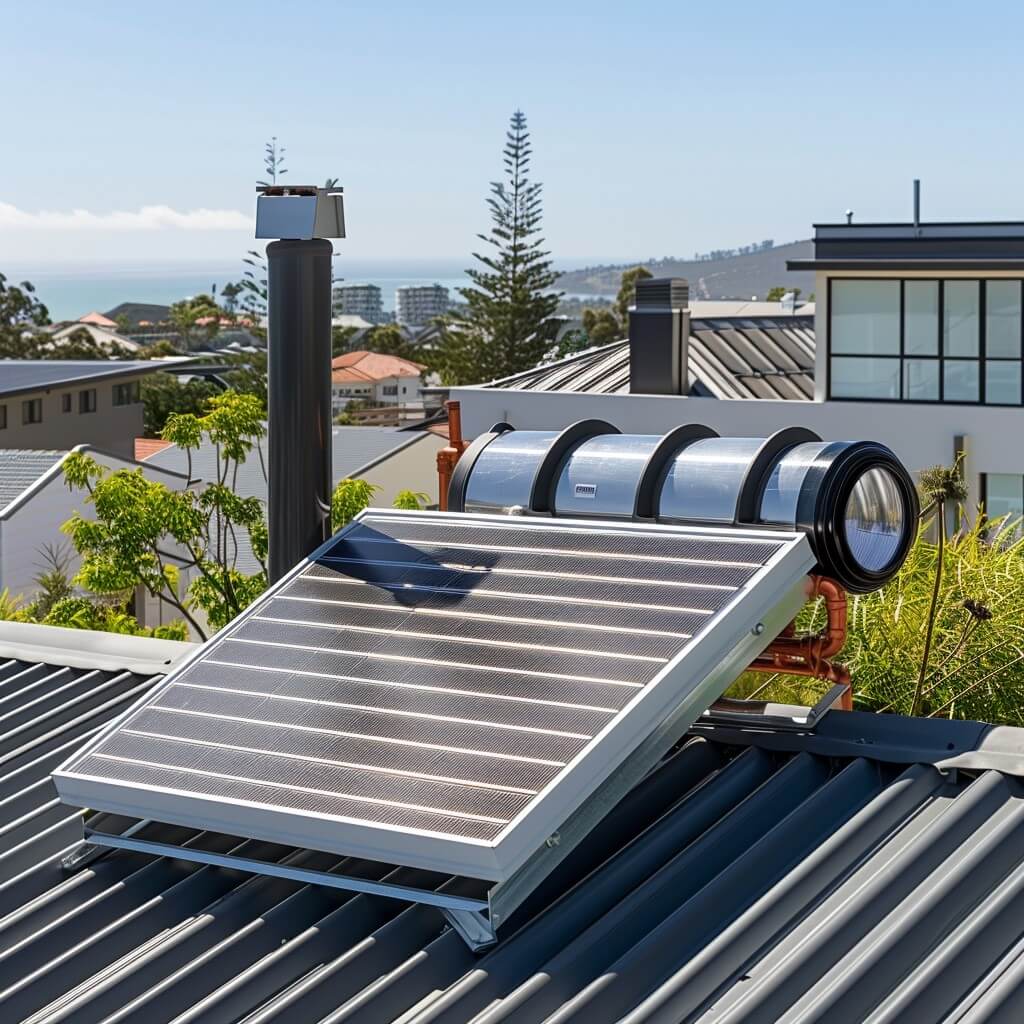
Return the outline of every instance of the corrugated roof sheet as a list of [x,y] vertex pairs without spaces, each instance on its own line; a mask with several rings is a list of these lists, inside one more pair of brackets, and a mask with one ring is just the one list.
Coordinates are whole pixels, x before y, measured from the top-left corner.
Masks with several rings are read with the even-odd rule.
[[[53,665],[6,665],[0,687],[18,724],[3,727],[2,752],[8,812],[0,849],[9,858],[13,847],[28,870],[0,887],[0,998],[5,1020],[269,1022],[587,1022],[931,1022],[1019,1021],[1024,975],[1024,794],[1020,779],[991,765],[1020,766],[1021,730],[998,730],[999,750],[986,751],[984,726],[833,711],[812,735],[704,728],[613,811],[501,931],[500,944],[482,956],[472,954],[436,909],[119,851],[68,874],[58,861],[78,819],[49,803],[51,765],[150,680],[54,673]],[[383,866],[151,823],[140,834],[150,838],[374,877],[388,871]],[[449,886],[440,876],[392,868],[390,880]],[[78,694],[78,712],[60,694]]]
[[[813,318],[798,316],[779,317],[692,319],[688,355],[690,392],[724,399],[745,398],[812,400],[814,392],[815,339]],[[628,340],[622,340],[485,385],[496,388],[541,391],[558,391],[605,394],[628,393],[630,378]]]
[[43,475],[61,461],[67,455],[67,451],[20,449],[0,449],[0,512]]

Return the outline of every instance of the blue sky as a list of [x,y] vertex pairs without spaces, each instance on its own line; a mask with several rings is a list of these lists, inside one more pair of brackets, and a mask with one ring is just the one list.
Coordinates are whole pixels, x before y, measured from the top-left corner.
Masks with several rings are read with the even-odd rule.
[[535,176],[545,184],[546,235],[558,262],[679,255],[771,237],[781,241],[808,236],[815,220],[838,220],[849,206],[862,221],[909,216],[912,177],[921,176],[926,219],[1024,217],[1019,168],[1023,165],[1021,5],[991,2],[970,10],[952,3],[642,3],[392,3],[102,3],[47,2],[6,6],[0,43],[0,94],[5,98],[0,196],[0,267],[64,263],[120,265],[234,259],[247,245],[264,140],[275,133],[287,148],[288,180],[298,183],[337,176],[345,187],[350,238],[337,247],[355,260],[462,259],[486,225],[486,185],[498,171],[507,115],[518,106],[526,112],[533,136]]

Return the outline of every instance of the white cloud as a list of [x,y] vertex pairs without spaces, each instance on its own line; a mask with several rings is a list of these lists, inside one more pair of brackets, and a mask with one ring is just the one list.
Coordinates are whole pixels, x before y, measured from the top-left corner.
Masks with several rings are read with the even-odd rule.
[[29,212],[0,201],[0,228],[47,231],[52,230],[152,231],[170,228],[185,231],[253,230],[254,218],[236,210],[197,209],[182,212],[163,205],[142,206],[138,211],[114,211],[106,213],[95,213],[88,210],[55,211],[49,210]]

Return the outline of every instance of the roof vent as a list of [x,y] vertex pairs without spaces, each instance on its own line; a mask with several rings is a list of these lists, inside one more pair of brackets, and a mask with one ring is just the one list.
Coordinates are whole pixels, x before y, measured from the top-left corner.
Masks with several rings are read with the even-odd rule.
[[681,278],[650,278],[637,282],[635,308],[630,311],[629,328],[630,356],[630,392],[646,394],[683,394],[688,388],[686,348],[689,334],[688,282]]

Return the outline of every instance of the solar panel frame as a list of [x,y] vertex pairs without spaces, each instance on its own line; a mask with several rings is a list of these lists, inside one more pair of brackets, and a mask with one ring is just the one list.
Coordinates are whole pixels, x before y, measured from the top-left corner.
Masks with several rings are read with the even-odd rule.
[[[379,861],[401,864],[500,882],[509,879],[599,789],[607,800],[609,779],[636,751],[662,732],[668,744],[693,722],[800,609],[806,594],[805,578],[815,560],[803,534],[779,530],[716,528],[571,519],[512,518],[493,514],[412,512],[370,508],[272,587],[214,638],[181,663],[151,695],[109,725],[53,774],[63,801],[137,818],[149,818]],[[116,782],[78,770],[80,765],[138,711],[156,703],[193,664],[277,599],[278,595],[332,550],[347,533],[377,519],[392,524],[483,525],[515,530],[516,536],[539,543],[554,532],[598,534],[635,545],[645,536],[691,536],[709,543],[719,540],[775,543],[778,548],[684,646],[666,662],[493,838],[482,839],[431,830],[274,806],[264,801],[191,792],[168,786]]]

